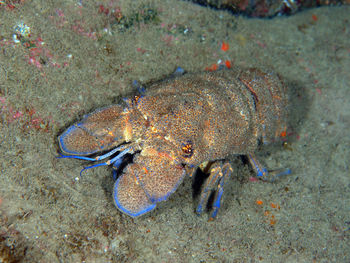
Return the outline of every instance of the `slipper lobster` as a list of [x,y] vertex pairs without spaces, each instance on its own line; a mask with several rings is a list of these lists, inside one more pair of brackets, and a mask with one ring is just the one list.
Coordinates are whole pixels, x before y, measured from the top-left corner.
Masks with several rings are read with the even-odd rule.
[[[79,122],[71,126],[58,137],[59,145],[62,152],[61,158],[72,158],[95,162],[103,161],[84,169],[110,164],[116,172],[127,155],[132,155],[133,159],[116,178],[113,194],[115,205],[122,212],[133,217],[142,215],[154,209],[158,203],[167,199],[178,187],[186,175],[191,176],[198,167],[208,172],[209,176],[202,187],[196,212],[200,215],[206,207],[209,199],[213,194],[211,218],[215,218],[222,202],[223,187],[233,170],[230,164],[224,161],[229,154],[246,156],[259,178],[268,178],[268,172],[255,157],[254,153],[260,143],[268,144],[276,139],[286,128],[288,99],[285,86],[279,76],[271,72],[264,72],[258,69],[235,69],[198,73],[187,73],[179,77],[174,77],[152,84],[141,94],[125,100],[125,105],[113,105],[97,110],[86,116]],[[289,168],[278,175],[291,173]]]

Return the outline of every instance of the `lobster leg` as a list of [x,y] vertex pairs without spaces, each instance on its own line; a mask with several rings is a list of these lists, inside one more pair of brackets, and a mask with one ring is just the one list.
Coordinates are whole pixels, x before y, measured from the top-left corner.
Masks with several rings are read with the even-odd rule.
[[291,174],[291,170],[289,169],[278,169],[270,171],[270,172],[264,167],[262,165],[257,159],[255,155],[256,154],[251,153],[247,155],[249,161],[257,176],[263,180],[264,181],[268,181],[272,182],[277,178],[286,175]]
[[223,164],[219,163],[215,163],[210,169],[210,175],[206,181],[200,196],[200,200],[196,210],[196,212],[198,215],[202,213],[203,209],[207,204],[212,192],[214,191],[213,210],[211,214],[210,220],[215,218],[220,207],[223,193],[223,188],[225,181],[225,179],[230,177],[232,172],[232,166],[228,163]]

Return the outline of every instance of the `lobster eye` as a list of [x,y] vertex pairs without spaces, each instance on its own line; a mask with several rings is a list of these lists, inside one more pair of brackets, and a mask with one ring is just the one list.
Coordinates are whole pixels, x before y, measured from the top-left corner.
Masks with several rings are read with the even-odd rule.
[[181,148],[184,154],[183,156],[186,158],[190,158],[193,154],[194,148],[193,150],[193,145],[192,141],[187,141],[187,142],[182,144],[182,148]]

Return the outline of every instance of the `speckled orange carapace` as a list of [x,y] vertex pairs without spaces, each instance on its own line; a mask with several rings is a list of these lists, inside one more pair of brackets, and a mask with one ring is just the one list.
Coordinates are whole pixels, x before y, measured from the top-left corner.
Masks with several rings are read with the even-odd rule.
[[[285,86],[276,74],[263,72],[256,69],[232,69],[173,77],[150,85],[144,95],[126,100],[126,105],[113,105],[96,111],[87,116],[80,122],[68,128],[59,138],[60,147],[65,157],[96,161],[111,157],[104,165],[112,165],[117,169],[126,154],[134,154],[133,163],[128,164],[116,181],[114,188],[114,198],[116,206],[123,212],[131,216],[139,216],[155,208],[157,203],[164,200],[177,189],[186,174],[190,175],[199,167],[211,165],[205,169],[211,173],[203,188],[197,213],[201,213],[209,197],[211,191],[215,191],[212,217],[215,217],[219,208],[225,179],[230,176],[232,169],[228,163],[224,164],[223,160],[230,154],[243,155],[247,156],[258,176],[265,176],[267,172],[256,159],[254,154],[260,142],[269,143],[285,130],[287,97]],[[109,150],[110,153],[92,158],[83,156]]]

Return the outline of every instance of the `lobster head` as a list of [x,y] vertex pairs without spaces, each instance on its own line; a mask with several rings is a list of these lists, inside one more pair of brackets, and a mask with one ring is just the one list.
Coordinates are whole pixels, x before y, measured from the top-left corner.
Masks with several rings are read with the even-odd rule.
[[[90,168],[102,165],[112,165],[116,170],[121,163],[126,153],[134,154],[133,162],[128,164],[121,175],[115,181],[113,196],[116,207],[124,213],[132,217],[136,217],[148,212],[155,208],[158,202],[166,200],[177,188],[182,181],[185,175],[185,171],[184,166],[178,157],[181,150],[174,148],[174,145],[155,132],[150,127],[149,121],[138,110],[134,110],[132,106],[128,107],[123,107],[119,105],[114,105],[96,111],[84,117],[82,121],[71,126],[58,137],[59,145],[63,154],[60,158],[72,158],[93,161],[98,161],[107,160],[107,161],[87,167]],[[100,152],[108,152],[100,156],[90,157]]]

